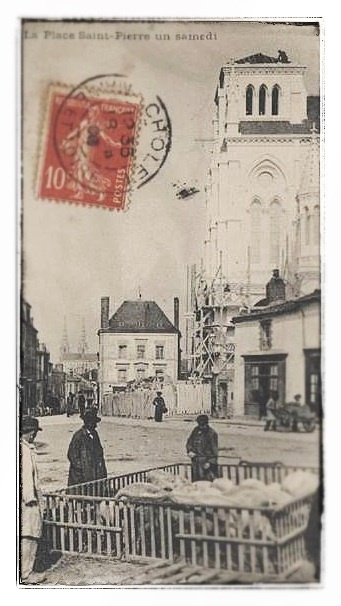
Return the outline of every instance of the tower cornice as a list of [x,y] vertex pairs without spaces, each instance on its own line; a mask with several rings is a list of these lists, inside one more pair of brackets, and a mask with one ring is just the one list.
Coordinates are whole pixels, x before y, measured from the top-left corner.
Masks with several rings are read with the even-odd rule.
[[297,142],[301,144],[309,144],[311,141],[311,135],[306,136],[290,134],[291,135],[275,136],[265,136],[243,135],[236,137],[225,137],[224,140],[223,145],[225,144],[226,148],[220,151],[227,151],[227,145],[232,144],[239,144],[246,145],[244,144],[263,143],[269,144],[286,143],[292,143]]
[[229,75],[233,72],[235,76],[242,75],[253,75],[262,74],[273,75],[271,74],[279,75],[283,74],[290,75],[305,75],[306,67],[301,65],[287,64],[266,64],[262,64],[246,65],[231,64],[225,65],[221,68],[225,75]]

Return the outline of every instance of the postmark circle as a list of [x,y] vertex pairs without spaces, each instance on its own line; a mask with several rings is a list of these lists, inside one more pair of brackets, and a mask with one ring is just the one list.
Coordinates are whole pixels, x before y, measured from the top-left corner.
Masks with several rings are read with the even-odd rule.
[[172,132],[170,119],[165,105],[159,96],[146,100],[141,93],[136,93],[126,77],[118,74],[96,76],[85,80],[67,94],[55,93],[52,132],[54,152],[60,168],[65,174],[70,191],[69,195],[74,201],[88,199],[99,200],[110,199],[115,207],[124,207],[124,202],[128,192],[139,188],[153,179],[164,165],[171,147]]

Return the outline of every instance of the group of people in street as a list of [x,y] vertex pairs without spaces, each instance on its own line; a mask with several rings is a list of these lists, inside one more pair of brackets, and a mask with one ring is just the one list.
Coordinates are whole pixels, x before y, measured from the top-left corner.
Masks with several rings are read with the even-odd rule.
[[[20,426],[21,483],[20,513],[21,517],[20,540],[20,573],[21,581],[25,584],[37,584],[43,582],[44,574],[35,572],[34,568],[39,543],[42,535],[43,517],[43,500],[39,485],[34,440],[41,429],[37,417],[25,416],[21,419]],[[85,408],[80,415],[83,421],[83,426],[75,432],[70,442],[67,454],[69,465],[68,486],[79,484],[107,477],[107,472],[103,450],[96,428],[101,419],[98,415],[96,408]]]
[[[20,430],[21,462],[21,579],[23,583],[36,584],[42,581],[42,575],[34,571],[38,544],[42,534],[43,512],[43,502],[39,487],[38,475],[35,455],[34,440],[41,429],[37,418],[26,416],[21,419]],[[86,408],[80,415],[83,422],[82,427],[76,431],[72,437],[68,448],[67,455],[69,462],[68,487],[108,477],[102,444],[96,428],[101,419],[98,415],[96,408]],[[192,481],[206,480],[211,481],[218,476],[218,437],[216,431],[209,426],[209,419],[207,415],[198,415],[197,424],[187,440],[186,449],[192,465]],[[159,391],[155,400],[155,420],[159,422],[162,418],[165,406]]]
[[[20,428],[21,463],[21,557],[20,561],[21,581],[25,584],[38,584],[42,582],[42,574],[34,571],[38,544],[42,534],[43,518],[43,502],[39,487],[37,467],[33,442],[41,429],[37,418],[27,416],[21,419]],[[96,427],[101,420],[96,407],[86,408],[80,414],[83,424],[72,436],[67,453],[69,464],[68,487],[92,481],[107,478],[107,471],[103,448]],[[205,414],[200,414],[196,420],[197,425],[191,432],[186,443],[186,450],[191,461],[192,481],[212,481],[219,476],[218,455],[218,433],[209,425],[209,417]],[[161,392],[158,392],[154,401],[155,405],[155,421],[159,422],[162,418],[165,407]],[[315,518],[309,526],[310,543],[315,547],[312,528],[316,528],[319,523]],[[267,417],[267,423],[274,420]],[[267,412],[271,413],[272,404]]]
[[86,398],[82,389],[80,389],[75,395],[70,391],[67,397],[66,402],[66,411],[67,417],[71,416],[77,411],[82,419],[84,412],[86,408],[91,409],[94,405],[94,397],[92,393],[88,394]]
[[[259,419],[261,420],[264,416],[266,422],[264,427],[264,431],[268,431],[271,430],[276,431],[277,427],[277,416],[276,412],[281,408],[281,406],[278,401],[278,393],[274,391],[270,391],[270,396],[265,405],[265,407],[260,407]],[[298,415],[291,411],[292,423],[291,428],[293,432],[298,432]],[[296,407],[298,408],[302,406],[301,399],[301,394],[296,394],[294,397],[294,401],[286,406]]]

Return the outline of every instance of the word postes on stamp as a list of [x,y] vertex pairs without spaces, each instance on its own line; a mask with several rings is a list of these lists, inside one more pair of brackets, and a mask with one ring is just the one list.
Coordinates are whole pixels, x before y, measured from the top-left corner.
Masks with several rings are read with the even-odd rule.
[[171,128],[167,111],[161,99],[157,98],[147,103],[143,101],[142,96],[133,93],[130,85],[112,76],[100,76],[87,81],[68,93],[60,87],[52,87],[49,98],[48,117],[46,124],[45,145],[40,166],[38,193],[40,198],[86,205],[98,206],[114,210],[125,210],[128,204],[130,192],[151,180],[158,172],[164,163],[170,148],[171,138]]

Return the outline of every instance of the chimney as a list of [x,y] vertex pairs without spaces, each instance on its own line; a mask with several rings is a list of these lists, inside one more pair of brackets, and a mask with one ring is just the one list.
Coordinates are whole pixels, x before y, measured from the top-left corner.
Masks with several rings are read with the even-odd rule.
[[179,329],[179,299],[180,298],[176,297],[174,299],[174,324],[175,328]]
[[285,286],[284,280],[280,277],[278,269],[274,269],[272,277],[266,286],[266,296],[268,305],[280,303],[285,302],[286,299]]
[[101,329],[104,329],[109,327],[109,304],[110,300],[108,296],[101,298]]

